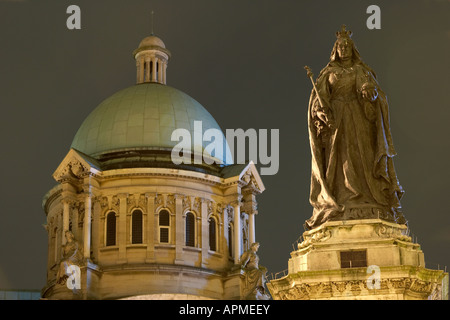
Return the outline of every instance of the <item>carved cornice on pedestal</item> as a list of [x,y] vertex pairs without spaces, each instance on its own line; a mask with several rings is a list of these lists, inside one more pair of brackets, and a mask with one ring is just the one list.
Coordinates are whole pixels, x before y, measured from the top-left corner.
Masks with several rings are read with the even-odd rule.
[[392,239],[404,242],[411,242],[411,238],[405,234],[406,230],[404,226],[387,222],[379,219],[366,219],[362,220],[327,222],[316,228],[303,233],[303,241],[298,244],[298,249],[303,249],[315,243],[324,242],[328,241],[335,234],[339,233],[341,229],[344,230],[364,225],[371,226],[373,233],[369,235],[378,239]]
[[413,298],[438,300],[442,300],[442,285],[435,280],[424,280],[402,277],[400,278],[380,279],[380,289],[368,288],[366,279],[340,281],[336,281],[309,283],[295,283],[289,288],[278,291],[271,290],[271,293],[275,300],[305,300],[328,299],[332,298],[337,299],[344,299],[348,298],[359,299],[379,299],[390,296],[394,299],[404,299]]

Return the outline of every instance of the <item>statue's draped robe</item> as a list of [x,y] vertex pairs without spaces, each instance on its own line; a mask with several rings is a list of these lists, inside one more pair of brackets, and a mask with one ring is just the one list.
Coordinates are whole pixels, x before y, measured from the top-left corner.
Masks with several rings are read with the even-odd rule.
[[72,273],[68,271],[69,267],[72,265],[82,266],[83,262],[83,253],[79,243],[75,240],[69,242],[63,246],[63,258],[60,263],[60,267],[57,273],[57,282],[65,280],[64,276],[70,276]]
[[[338,61],[331,61],[321,72],[316,82],[316,87],[325,108],[334,120],[334,130],[326,127],[318,133],[316,108],[318,101],[315,91],[311,94],[308,111],[308,122],[312,159],[312,168],[310,201],[313,207],[313,215],[306,223],[306,228],[313,228],[328,220],[338,220],[370,218],[378,217],[405,224],[401,210],[400,199],[403,193],[395,172],[392,158],[396,154],[393,146],[389,124],[388,104],[385,95],[379,87],[372,70],[360,61],[355,62],[351,68],[343,68]],[[375,102],[370,102],[362,97],[361,92],[363,85],[375,87],[379,93]]]
[[240,263],[243,268],[244,266],[245,273],[246,285],[246,289],[244,294],[247,298],[255,294],[255,290],[262,290],[264,292],[265,275],[267,271],[265,267],[259,266],[259,259],[258,255],[254,252],[249,250],[244,252],[240,259]]

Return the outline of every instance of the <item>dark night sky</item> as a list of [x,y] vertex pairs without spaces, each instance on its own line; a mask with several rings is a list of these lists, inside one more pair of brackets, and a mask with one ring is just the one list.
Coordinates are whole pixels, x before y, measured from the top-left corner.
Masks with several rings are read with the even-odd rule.
[[[223,129],[280,129],[280,170],[275,176],[262,176],[267,190],[259,197],[259,213],[256,219],[256,238],[261,244],[259,261],[273,273],[286,269],[293,243],[303,231],[302,225],[312,212],[309,202],[310,156],[306,119],[306,113],[311,85],[302,66],[309,65],[316,75],[328,63],[336,32],[342,24],[348,25],[364,61],[376,71],[381,86],[388,96],[394,144],[398,154],[394,161],[400,182],[406,191],[402,203],[411,231],[421,244],[428,267],[450,265],[450,211],[447,205],[450,155],[450,105],[449,84],[450,2],[446,0],[410,1],[322,1],[254,0],[88,1],[0,1],[0,122],[1,156],[0,289],[42,289],[46,280],[47,235],[43,227],[45,216],[41,203],[43,196],[56,182],[50,177],[68,151],[75,133],[88,114],[104,99],[135,82],[135,65],[131,54],[143,37],[150,35],[150,11],[155,10],[154,33],[161,37],[172,54],[168,69],[168,84],[185,92],[196,99],[212,114]],[[82,30],[71,31],[66,28],[66,9],[71,3],[81,6]],[[369,30],[366,26],[366,7],[376,3],[381,9],[381,30]]]

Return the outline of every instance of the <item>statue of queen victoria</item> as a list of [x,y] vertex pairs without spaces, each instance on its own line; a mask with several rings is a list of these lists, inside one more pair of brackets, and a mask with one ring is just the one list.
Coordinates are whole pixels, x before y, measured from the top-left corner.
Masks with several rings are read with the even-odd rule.
[[[396,154],[393,144],[390,129],[388,104],[386,96],[379,86],[374,71],[362,61],[360,55],[351,38],[352,33],[343,26],[336,34],[337,38],[331,53],[330,62],[319,74],[310,97],[308,112],[308,123],[312,160],[312,167],[310,201],[313,207],[312,217],[306,221],[305,229],[312,229],[329,220],[341,220],[378,218],[401,224],[407,223],[401,211],[400,200],[404,192],[398,180],[394,167],[393,158]],[[311,80],[313,76],[309,68],[305,67]]]

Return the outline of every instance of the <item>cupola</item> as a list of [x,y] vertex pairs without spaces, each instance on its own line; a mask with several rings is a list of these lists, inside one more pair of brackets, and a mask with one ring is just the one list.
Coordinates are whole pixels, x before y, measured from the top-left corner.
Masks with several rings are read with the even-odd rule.
[[166,84],[166,71],[169,59],[171,55],[169,50],[166,49],[163,41],[157,36],[152,35],[143,39],[140,43],[138,48],[133,51],[133,56],[136,61],[137,74],[137,78],[136,80],[137,84],[150,82],[154,82],[162,84]]

